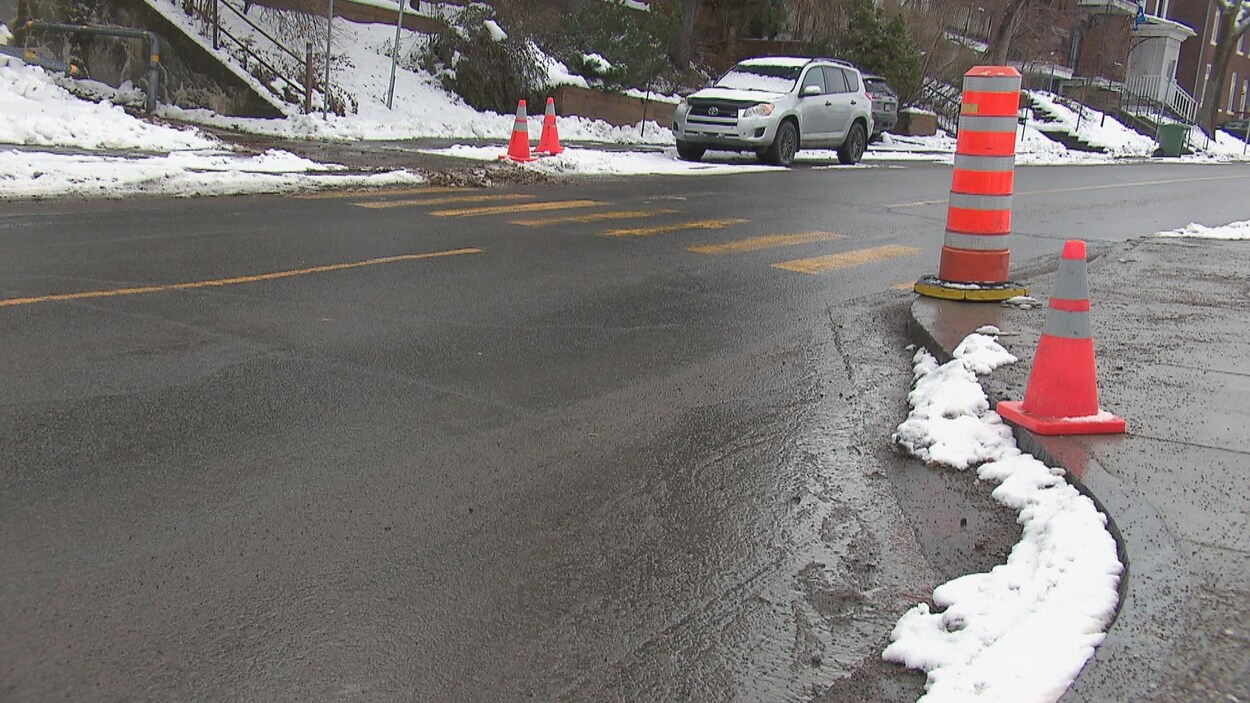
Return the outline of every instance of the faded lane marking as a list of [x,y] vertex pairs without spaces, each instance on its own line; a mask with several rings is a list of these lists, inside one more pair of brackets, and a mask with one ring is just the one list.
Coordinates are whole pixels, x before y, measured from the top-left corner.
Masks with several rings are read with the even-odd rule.
[[703,220],[639,228],[605,230],[599,235],[609,237],[645,237],[678,231],[701,229],[709,230],[714,229],[721,229],[727,226],[749,222],[745,219],[734,218],[730,219],[723,219]]
[[294,195],[295,199],[336,199],[382,197],[397,195],[433,194],[455,192],[462,192],[469,189],[461,187],[419,187],[363,190],[359,189],[338,191],[325,191]]
[[429,212],[431,215],[439,217],[464,217],[544,211],[602,206],[605,202],[590,200],[573,200],[569,201],[553,201],[501,206],[441,210]]
[[320,273],[325,273],[392,263],[482,253],[484,249],[474,248],[459,249],[419,254],[409,254],[378,258],[355,262],[319,266],[244,276],[159,285],[57,294],[20,298],[0,299],[0,307],[8,307],[33,304],[138,295],[169,291],[220,287],[268,281]]
[[794,260],[777,263],[772,265],[775,268],[806,274],[818,274],[888,259],[920,253],[920,248],[895,245],[887,245],[835,254]]
[[[1040,195],[1102,190],[1183,183],[1227,180],[1250,179],[1250,175],[1231,175],[1194,178],[1173,179],[1097,185],[1016,192],[1015,197],[1023,196]],[[905,208],[932,205],[945,204],[950,198],[939,199],[889,205],[886,208]]]
[[814,242],[847,238],[844,234],[819,231],[810,231],[801,233],[791,234],[771,235],[748,238],[727,243],[691,246],[686,247],[687,251],[703,254],[721,254],[747,252],[779,247],[792,246]]
[[567,223],[585,223],[616,219],[651,217],[655,215],[676,213],[678,210],[666,209],[656,209],[654,210],[613,211],[598,212],[589,214],[519,220],[513,220],[510,224],[526,226],[544,226]]
[[425,198],[370,202],[356,202],[351,204],[357,207],[372,209],[386,209],[404,207],[435,206],[463,203],[470,203],[487,202],[503,200],[516,200],[531,199],[536,196],[525,194],[494,194],[490,195],[452,196],[437,198]]

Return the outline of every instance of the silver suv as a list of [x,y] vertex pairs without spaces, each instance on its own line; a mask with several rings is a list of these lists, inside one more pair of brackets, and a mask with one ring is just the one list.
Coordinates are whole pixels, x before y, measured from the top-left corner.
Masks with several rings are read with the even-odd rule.
[[867,96],[860,73],[852,64],[834,59],[782,57],[753,58],[738,63],[711,86],[689,96],[677,106],[674,129],[678,154],[684,160],[699,160],[707,150],[754,151],[763,162],[789,166],[799,148],[837,148],[840,163],[853,165],[861,159],[874,128],[871,99]]

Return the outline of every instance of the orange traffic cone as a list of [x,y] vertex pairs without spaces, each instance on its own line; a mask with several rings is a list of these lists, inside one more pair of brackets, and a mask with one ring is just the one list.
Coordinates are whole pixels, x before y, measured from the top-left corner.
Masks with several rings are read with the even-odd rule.
[[519,100],[514,126],[507,153],[499,157],[500,160],[511,160],[517,162],[528,162],[536,160],[530,154],[528,123],[526,112],[526,100]]
[[548,155],[557,155],[564,150],[559,140],[554,102],[553,97],[548,97],[546,107],[542,131],[536,153]]
[[1048,313],[1030,374],[1023,402],[1010,401],[1000,402],[995,409],[1004,419],[1040,435],[1104,434],[1126,432],[1126,421],[1099,408],[1094,349],[1091,329],[1086,244],[1079,240],[1069,240],[1064,247],[1058,274],[1055,296],[1050,299]]

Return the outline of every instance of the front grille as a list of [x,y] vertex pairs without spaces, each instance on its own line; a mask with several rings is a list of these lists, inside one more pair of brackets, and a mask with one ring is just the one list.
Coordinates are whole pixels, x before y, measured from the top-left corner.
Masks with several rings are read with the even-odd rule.
[[696,100],[690,100],[690,110],[687,117],[688,122],[707,125],[726,126],[737,126],[738,111],[742,106],[736,103],[726,101],[706,100]]

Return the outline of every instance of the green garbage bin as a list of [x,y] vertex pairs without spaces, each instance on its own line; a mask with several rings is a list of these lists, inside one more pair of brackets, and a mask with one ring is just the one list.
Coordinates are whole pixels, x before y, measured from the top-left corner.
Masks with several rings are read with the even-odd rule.
[[1158,142],[1163,155],[1169,157],[1176,157],[1180,156],[1184,147],[1189,130],[1186,125],[1171,123],[1160,125],[1158,131]]

